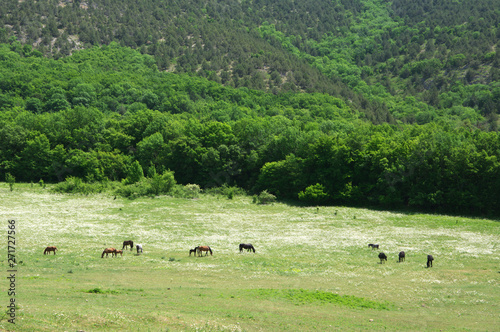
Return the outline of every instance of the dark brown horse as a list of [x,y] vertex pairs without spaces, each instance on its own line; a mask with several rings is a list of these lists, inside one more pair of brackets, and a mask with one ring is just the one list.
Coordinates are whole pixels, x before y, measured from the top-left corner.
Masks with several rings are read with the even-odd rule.
[[190,249],[189,254],[190,257],[192,253],[196,256],[196,254],[198,247],[193,248],[195,249]]
[[106,248],[103,252],[101,258],[105,257],[104,256],[105,253],[107,258],[110,252],[112,255],[112,257],[116,255],[116,251],[118,251],[114,248]]
[[385,253],[381,252],[378,256],[380,260],[380,263],[383,264],[385,260],[386,261],[387,261],[387,257]]
[[372,250],[377,249],[379,249],[379,244],[368,244],[368,247],[372,247]]
[[427,255],[427,268],[432,267],[432,264],[434,259],[432,255]]
[[253,251],[255,254],[255,249],[253,245],[251,244],[245,244],[243,243],[239,245],[239,249],[240,253],[245,249],[248,251]]
[[208,253],[209,251],[212,257],[213,254],[212,249],[208,246],[199,246],[196,248],[198,255],[198,256],[202,256],[202,252],[205,251],[206,253],[205,257],[206,255],[207,257]]
[[133,248],[134,243],[133,242],[132,240],[127,240],[129,241],[124,241],[123,244],[122,250],[126,248],[128,246],[130,246],[130,250],[134,249]]
[[51,250],[54,254],[54,255],[56,254],[56,250],[57,250],[56,246],[49,246],[47,247],[46,247],[44,251],[44,255],[46,254],[50,254]]
[[405,252],[403,251],[402,250],[399,254],[399,262],[401,262],[405,261]]

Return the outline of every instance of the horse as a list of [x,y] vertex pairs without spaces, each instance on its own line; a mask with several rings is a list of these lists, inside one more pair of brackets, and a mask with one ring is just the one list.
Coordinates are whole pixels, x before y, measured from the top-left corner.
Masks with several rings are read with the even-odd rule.
[[427,255],[427,268],[432,267],[432,263],[434,259],[432,255]]
[[372,250],[377,249],[379,249],[379,244],[368,244],[368,247],[372,247]]
[[123,244],[122,250],[128,246],[130,246],[130,250],[134,249],[133,248],[134,243],[133,242],[132,240],[127,240],[129,241],[124,241]]
[[198,256],[202,256],[202,251],[205,251],[206,253],[205,257],[206,255],[207,257],[208,253],[209,251],[212,257],[213,253],[210,247],[208,246],[198,246],[196,249],[198,253]]
[[383,264],[384,260],[387,261],[387,257],[385,253],[381,252],[378,256],[380,260],[380,263]]
[[240,253],[244,250],[242,249],[247,249],[247,251],[249,251],[253,250],[254,254],[255,253],[255,249],[252,244],[245,244],[243,243],[239,245],[239,249]]
[[117,256],[119,253],[122,257],[123,255],[123,250],[116,250],[115,255]]
[[112,255],[112,257],[116,255],[116,251],[118,251],[114,248],[106,248],[103,252],[101,258],[105,257],[104,256],[105,253],[107,258],[110,252]]
[[137,253],[138,255],[140,251],[142,254],[143,252],[142,244],[137,244],[136,247]]
[[47,247],[46,247],[44,251],[44,255],[46,254],[50,254],[51,250],[54,254],[54,255],[56,254],[56,250],[57,250],[56,246],[49,246]]
[[189,254],[190,257],[193,252],[196,257],[196,254],[198,247],[193,248],[195,249],[190,249]]
[[399,262],[405,261],[405,252],[403,251],[402,250],[399,254]]

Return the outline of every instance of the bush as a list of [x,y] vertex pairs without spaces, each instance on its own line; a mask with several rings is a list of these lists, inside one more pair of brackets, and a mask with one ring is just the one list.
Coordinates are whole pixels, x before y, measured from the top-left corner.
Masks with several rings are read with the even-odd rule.
[[77,193],[86,195],[104,192],[108,187],[108,181],[98,182],[94,182],[90,183],[83,181],[80,177],[70,177],[66,178],[66,180],[55,185],[52,189],[52,191],[60,193]]
[[184,186],[180,185],[174,187],[173,194],[175,197],[188,198],[192,199],[197,198],[198,198],[200,193],[201,193],[201,189],[199,185],[195,184],[188,184]]
[[254,203],[259,204],[267,204],[275,202],[276,198],[276,196],[264,190],[258,196],[254,196],[253,201]]
[[328,199],[328,195],[329,194],[325,193],[325,189],[324,186],[318,183],[316,185],[312,185],[308,187],[303,191],[299,192],[298,196],[299,200],[309,203],[320,204],[320,203],[324,203]]

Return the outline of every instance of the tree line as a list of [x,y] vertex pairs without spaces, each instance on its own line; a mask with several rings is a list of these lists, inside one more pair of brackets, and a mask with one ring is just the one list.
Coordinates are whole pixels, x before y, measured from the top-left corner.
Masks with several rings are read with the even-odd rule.
[[290,92],[277,94],[243,88],[228,87],[197,76],[159,72],[152,57],[115,44],[84,50],[59,60],[44,58],[35,53],[20,55],[12,44],[0,45],[0,176],[7,181],[45,182],[99,183],[113,181],[123,185],[122,192],[145,176],[149,179],[147,192],[155,194],[175,183],[197,185],[204,189],[235,185],[252,193],[267,192],[283,199],[300,200],[308,204],[328,204],[367,205],[392,208],[407,207],[464,213],[498,213],[500,186],[500,133],[481,130],[468,120],[450,116],[423,125],[399,123],[376,125],[351,104],[327,94]]

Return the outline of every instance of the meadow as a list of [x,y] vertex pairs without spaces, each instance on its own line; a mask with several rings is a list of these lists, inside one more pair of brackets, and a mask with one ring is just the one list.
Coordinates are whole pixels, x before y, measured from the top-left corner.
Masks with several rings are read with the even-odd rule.
[[[279,203],[260,205],[252,203],[252,197],[236,196],[232,199],[222,196],[202,195],[196,199],[183,199],[164,196],[131,200],[104,194],[86,196],[51,193],[38,185],[16,184],[12,192],[6,183],[0,183],[0,217],[2,221],[3,239],[0,303],[3,308],[0,331],[310,331],[352,330],[445,331],[500,331],[500,221],[490,219],[384,211],[344,207],[301,207]],[[9,323],[4,313],[8,304],[7,225],[13,218],[16,222],[16,325]],[[102,249],[109,247],[121,248],[124,239],[143,244],[143,255],[127,249],[122,256],[101,258]],[[214,251],[213,256],[191,258],[188,251],[198,245],[209,245]],[[257,253],[239,252],[238,243],[253,243]],[[58,247],[57,255],[43,255],[44,248],[49,245]],[[381,265],[377,255],[381,250],[389,256],[388,261]],[[432,254],[435,259],[432,269],[425,266],[427,254]],[[397,254],[403,249],[406,253],[406,262],[398,263]],[[380,243],[380,250],[368,249],[368,243]]]

